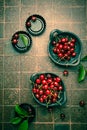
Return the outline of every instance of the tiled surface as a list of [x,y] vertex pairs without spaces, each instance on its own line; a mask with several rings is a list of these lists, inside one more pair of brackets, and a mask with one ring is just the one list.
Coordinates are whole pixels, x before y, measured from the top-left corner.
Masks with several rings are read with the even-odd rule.
[[[82,53],[81,58],[87,54],[87,0],[30,0],[0,0],[0,130],[17,130],[17,128],[12,126],[9,121],[13,116],[14,109],[14,105],[19,103],[24,103],[24,102],[32,104],[35,108],[36,112],[36,117],[33,122],[29,126],[29,130],[39,130],[37,129],[46,130],[78,130],[76,129],[83,130],[87,130],[87,77],[80,85],[77,81],[78,73],[78,67],[71,67],[67,68],[61,67],[53,63],[48,57],[47,48],[49,40],[49,36],[50,32],[54,29],[58,29],[66,31],[70,31],[73,32],[79,36],[82,42]],[[64,82],[66,87],[67,95],[67,101],[66,105],[60,108],[55,107],[51,113],[45,108],[37,104],[34,100],[31,93],[31,84],[29,80],[32,73],[36,73],[38,72],[53,72],[60,76]],[[46,30],[41,36],[37,37],[32,37],[32,46],[28,53],[20,54],[14,50],[10,42],[12,34],[17,31],[22,30],[26,31],[25,24],[26,19],[33,14],[37,14],[41,15],[45,18],[46,22]],[[63,70],[68,68],[69,72],[69,76],[64,78],[63,74]],[[79,101],[83,99],[86,103],[85,107],[83,108],[79,106]],[[60,116],[61,112],[65,114],[65,119],[61,120]],[[84,65],[87,69],[87,64],[85,61]]]

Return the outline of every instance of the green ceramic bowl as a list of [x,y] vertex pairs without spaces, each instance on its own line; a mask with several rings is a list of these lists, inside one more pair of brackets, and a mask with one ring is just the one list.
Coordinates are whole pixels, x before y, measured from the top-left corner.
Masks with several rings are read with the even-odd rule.
[[[61,92],[60,97],[57,102],[53,103],[47,105],[46,103],[41,103],[35,96],[33,92],[32,93],[33,97],[37,103],[43,106],[47,107],[60,106],[61,106],[66,103],[66,93],[65,86],[62,80],[61,79],[61,84],[63,87],[62,94]],[[32,89],[34,86],[34,84],[37,78],[42,74],[44,74],[46,76],[48,74],[49,74],[53,77],[57,77],[58,75],[51,73],[34,73],[36,74],[32,74],[30,78],[30,79],[32,83]]]
[[[75,66],[79,64],[80,60],[81,53],[82,45],[81,41],[77,35],[71,32],[63,32],[57,29],[56,29],[54,30],[50,33],[49,41],[48,48],[48,50],[49,56],[53,62],[59,65],[66,66]],[[67,61],[63,60],[59,60],[61,59],[53,52],[53,48],[52,41],[54,41],[56,36],[59,38],[61,37],[66,38],[64,37],[74,38],[76,40],[75,44],[75,48],[76,56],[70,59],[71,60],[65,60]]]

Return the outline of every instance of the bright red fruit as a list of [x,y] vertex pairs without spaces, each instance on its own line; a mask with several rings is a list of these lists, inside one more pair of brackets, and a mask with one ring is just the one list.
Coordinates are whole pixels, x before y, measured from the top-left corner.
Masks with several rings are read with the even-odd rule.
[[29,22],[27,22],[26,25],[27,27],[31,27],[31,23]]
[[68,76],[68,71],[66,70],[64,70],[63,73],[64,76]]
[[51,93],[50,90],[46,90],[46,95],[49,95]]
[[44,80],[42,80],[42,84],[44,85],[48,83],[47,82],[44,78]]
[[17,39],[13,39],[12,42],[12,43],[17,44],[18,42],[18,40]]
[[40,79],[36,79],[36,83],[39,84],[41,83],[41,80]]
[[32,21],[35,22],[36,21],[36,17],[34,16],[32,16]]
[[42,80],[46,79],[45,78],[45,75],[43,74],[41,74],[39,78]]
[[58,89],[61,90],[63,90],[63,87],[60,85]]
[[42,95],[43,95],[43,90],[39,90],[39,94]]

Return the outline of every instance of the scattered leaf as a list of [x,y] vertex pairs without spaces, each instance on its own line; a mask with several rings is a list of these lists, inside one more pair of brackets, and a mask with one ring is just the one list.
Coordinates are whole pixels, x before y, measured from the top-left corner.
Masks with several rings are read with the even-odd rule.
[[24,34],[20,34],[20,37],[23,43],[27,48],[28,45],[28,39]]
[[28,120],[24,120],[20,125],[18,129],[19,130],[28,130]]
[[80,60],[83,61],[87,61],[87,56],[85,56]]
[[80,65],[79,70],[78,78],[78,82],[80,82],[84,80],[85,79],[86,71],[83,65]]
[[15,125],[15,124],[19,124],[22,120],[22,118],[18,117],[14,117],[16,118],[13,118],[10,122]]
[[17,112],[17,114],[21,117],[28,117],[29,113],[28,115],[28,112],[23,109],[18,105],[16,105],[15,108],[15,112]]

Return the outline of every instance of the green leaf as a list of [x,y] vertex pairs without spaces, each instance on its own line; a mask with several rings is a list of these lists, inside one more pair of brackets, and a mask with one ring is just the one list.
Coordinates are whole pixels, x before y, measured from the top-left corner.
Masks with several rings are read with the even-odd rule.
[[84,67],[82,66],[84,65],[80,65],[79,70],[78,78],[78,82],[80,82],[84,80],[85,79],[86,71]]
[[16,111],[18,115],[23,118],[24,117],[28,117],[29,113],[28,115],[28,112],[23,109],[18,105],[16,105],[15,108],[15,113]]
[[28,39],[24,34],[20,34],[20,37],[23,43],[27,48],[28,45]]
[[19,126],[18,130],[28,130],[28,120],[24,120]]
[[87,56],[85,56],[80,60],[83,61],[87,61]]
[[10,120],[12,121],[9,121],[13,124],[19,124],[22,120],[22,118],[18,117],[16,117]]

